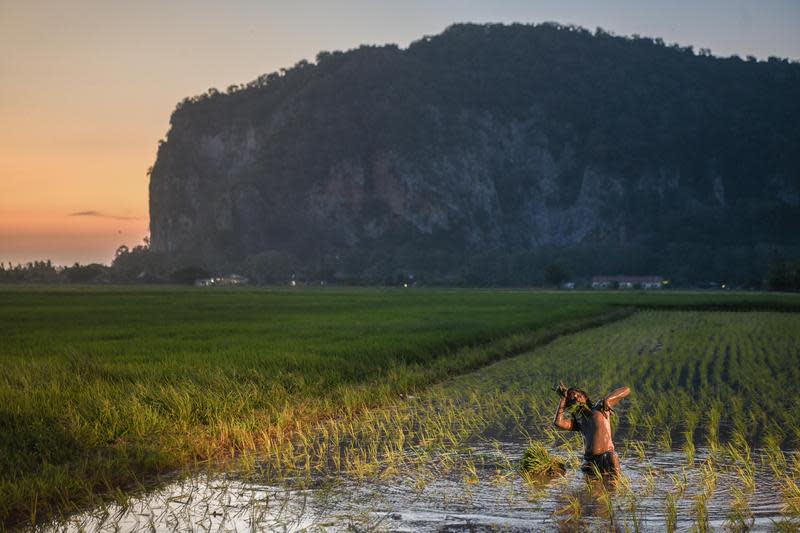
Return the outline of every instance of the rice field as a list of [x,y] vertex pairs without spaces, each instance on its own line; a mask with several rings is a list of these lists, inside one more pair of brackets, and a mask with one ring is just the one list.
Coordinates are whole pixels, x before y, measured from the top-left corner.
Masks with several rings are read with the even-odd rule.
[[[454,290],[205,291],[124,288],[0,289],[0,458],[0,521],[3,527],[46,524],[117,505],[119,521],[138,502],[170,490],[170,482],[190,484],[206,475],[213,487],[242,483],[283,494],[315,490],[320,483],[405,478],[423,490],[432,468],[450,472],[469,465],[463,480],[481,480],[481,468],[459,454],[490,437],[516,445],[533,438],[554,451],[575,441],[539,429],[548,427],[552,380],[582,380],[588,391],[600,390],[615,379],[630,380],[635,393],[622,408],[620,435],[636,446],[643,441],[665,452],[681,450],[691,468],[723,453],[754,457],[762,451],[791,473],[797,441],[797,399],[791,394],[763,394],[778,385],[797,395],[797,315],[766,310],[796,310],[799,302],[789,295],[596,293]],[[759,309],[760,313],[639,313],[622,323],[636,309]],[[569,360],[550,351],[586,336],[594,343],[568,350],[574,363],[554,371],[542,362]],[[747,337],[728,317],[748,317],[745,325],[762,324]],[[661,320],[686,315],[686,325],[665,332]],[[796,478],[781,476],[778,481],[786,495],[797,489]],[[742,475],[757,475],[745,460]],[[496,361],[504,361],[472,374],[464,374]],[[512,454],[505,458],[509,465],[520,460]],[[669,400],[654,401],[665,390]]]
[[[648,531],[772,530],[793,531],[800,527],[800,399],[799,393],[800,318],[798,314],[770,312],[644,311],[619,321],[558,338],[548,344],[380,405],[271,436],[257,453],[245,454],[225,474],[203,471],[165,486],[74,517],[55,526],[77,531],[143,527],[165,530],[197,529],[382,530],[538,529]],[[615,438],[622,461],[622,477],[615,483],[587,480],[577,468],[583,445],[575,434],[556,431],[550,423],[558,400],[550,387],[560,379],[583,388],[596,398],[624,384],[634,390],[615,410]],[[536,457],[565,463],[567,472],[532,473],[524,467],[532,447]]]

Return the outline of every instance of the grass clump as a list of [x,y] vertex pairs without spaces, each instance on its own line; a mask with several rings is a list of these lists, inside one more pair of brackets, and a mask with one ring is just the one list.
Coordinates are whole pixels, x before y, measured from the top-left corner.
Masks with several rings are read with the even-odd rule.
[[524,473],[530,476],[543,476],[552,477],[564,475],[566,472],[566,461],[560,457],[552,454],[542,443],[535,441],[531,441],[524,453],[521,462],[521,467]]

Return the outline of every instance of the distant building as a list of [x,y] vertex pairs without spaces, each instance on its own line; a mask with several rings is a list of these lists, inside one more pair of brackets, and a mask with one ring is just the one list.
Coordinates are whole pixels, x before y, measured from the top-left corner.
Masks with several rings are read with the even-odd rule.
[[594,289],[611,289],[615,288],[624,289],[633,289],[637,288],[646,289],[661,289],[664,284],[664,280],[662,276],[639,276],[616,275],[612,276],[593,276],[591,286]]
[[217,284],[222,285],[246,285],[249,281],[247,277],[237,274],[229,274],[229,275],[218,278]]
[[210,278],[200,278],[195,281],[195,286],[199,287],[220,286],[235,286],[248,284],[249,280],[244,276],[236,274],[228,274],[230,275]]

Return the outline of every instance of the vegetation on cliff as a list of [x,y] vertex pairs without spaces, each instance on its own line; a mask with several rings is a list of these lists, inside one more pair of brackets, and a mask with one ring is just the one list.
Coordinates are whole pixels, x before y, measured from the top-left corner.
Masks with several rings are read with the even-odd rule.
[[618,272],[659,273],[684,283],[718,279],[741,284],[764,277],[776,252],[792,258],[800,253],[800,182],[800,100],[800,65],[782,59],[722,58],[648,38],[624,37],[556,25],[459,24],[402,49],[396,46],[365,46],[345,52],[321,52],[314,63],[304,61],[246,84],[184,100],[178,105],[150,176],[152,248],[208,268],[254,263],[253,256],[269,253],[305,272],[327,271],[342,278],[376,282],[403,270],[446,283],[527,285],[542,281],[546,267],[557,261],[576,276]]

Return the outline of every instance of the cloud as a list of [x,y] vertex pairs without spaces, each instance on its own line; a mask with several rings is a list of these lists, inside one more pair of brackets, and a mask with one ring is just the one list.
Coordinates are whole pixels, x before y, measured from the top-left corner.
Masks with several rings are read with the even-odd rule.
[[107,214],[97,211],[91,210],[83,211],[69,213],[68,217],[69,216],[74,217],[94,217],[111,219],[118,220],[135,220],[140,217],[123,216],[119,215]]

